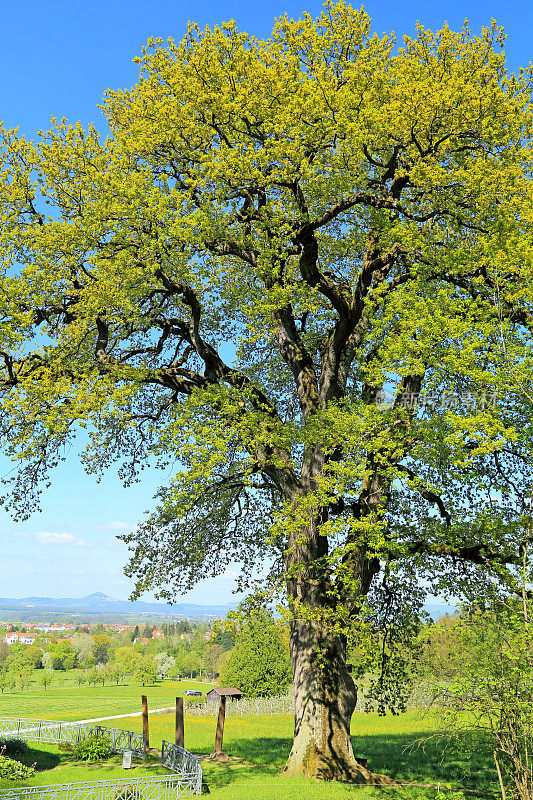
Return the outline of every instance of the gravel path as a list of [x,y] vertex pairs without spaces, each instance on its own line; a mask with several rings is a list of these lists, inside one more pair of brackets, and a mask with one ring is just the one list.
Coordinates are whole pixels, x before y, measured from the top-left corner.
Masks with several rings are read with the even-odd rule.
[[[135,712],[124,714],[115,714],[111,716],[90,719],[78,720],[66,724],[82,724],[93,723],[121,718],[142,716],[142,711],[140,712]],[[165,708],[151,709],[147,712],[150,713],[173,712],[176,707],[163,707]]]

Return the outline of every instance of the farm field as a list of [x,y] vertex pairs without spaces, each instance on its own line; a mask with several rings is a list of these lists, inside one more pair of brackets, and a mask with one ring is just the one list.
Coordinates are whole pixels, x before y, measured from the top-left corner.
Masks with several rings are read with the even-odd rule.
[[[34,680],[26,691],[0,694],[0,717],[16,717],[54,719],[66,721],[109,716],[141,711],[141,694],[148,695],[149,709],[173,705],[176,696],[180,696],[188,689],[200,690],[203,694],[213,688],[213,684],[193,680],[171,681],[158,681],[156,685],[143,687],[141,684],[93,686],[82,685],[78,687],[74,682],[72,674],[66,673],[62,686],[54,682],[46,691]],[[106,721],[105,725],[112,727]]]

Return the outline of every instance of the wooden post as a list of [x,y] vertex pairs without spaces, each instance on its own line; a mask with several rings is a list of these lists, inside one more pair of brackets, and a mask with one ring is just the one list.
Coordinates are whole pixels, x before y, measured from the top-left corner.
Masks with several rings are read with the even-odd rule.
[[218,753],[222,753],[223,741],[223,735],[225,718],[226,698],[225,696],[221,696],[220,701],[219,711],[217,725],[215,743],[215,755]]
[[145,737],[145,746],[148,751],[149,748],[149,736],[148,715],[148,711],[147,696],[142,695],[142,709],[143,729],[143,733]]
[[175,744],[184,749],[184,724],[183,701],[183,697],[176,697],[175,716]]

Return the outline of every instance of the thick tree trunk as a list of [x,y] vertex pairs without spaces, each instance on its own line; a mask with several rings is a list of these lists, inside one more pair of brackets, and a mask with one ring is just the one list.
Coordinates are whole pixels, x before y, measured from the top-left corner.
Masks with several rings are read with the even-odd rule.
[[295,732],[293,746],[284,771],[290,775],[300,775],[326,780],[337,780],[360,784],[384,785],[395,783],[390,778],[372,773],[357,762],[352,749],[350,734],[350,724],[357,698],[355,685],[346,667],[344,649],[339,639],[332,639],[322,632],[319,625],[310,621],[294,620],[291,627],[291,655],[294,677],[295,709]]
[[[353,753],[350,735],[350,725],[357,699],[356,687],[346,666],[346,647],[326,623],[332,612],[332,588],[327,566],[328,538],[321,533],[321,525],[326,521],[327,511],[323,508],[309,523],[306,531],[296,528],[292,532],[290,543],[286,552],[287,588],[292,612],[290,645],[295,697],[295,728],[293,745],[285,769],[286,774],[372,785],[395,784],[389,777],[375,774],[358,763]],[[359,594],[362,599],[367,594],[373,577],[379,568],[379,562],[374,557],[369,560],[363,547],[351,552],[351,564],[346,564],[352,571],[351,591]],[[314,453],[306,459],[307,468],[318,470],[322,462]]]

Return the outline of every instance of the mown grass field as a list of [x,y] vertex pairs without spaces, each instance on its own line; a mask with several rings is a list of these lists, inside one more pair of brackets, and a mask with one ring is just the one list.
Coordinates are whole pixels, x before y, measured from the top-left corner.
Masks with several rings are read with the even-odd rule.
[[[463,738],[449,744],[435,737],[436,723],[431,716],[413,711],[396,717],[358,713],[353,717],[352,738],[356,755],[366,757],[373,771],[387,774],[402,782],[402,788],[388,790],[319,783],[302,779],[287,779],[281,772],[291,747],[293,722],[291,715],[226,717],[224,748],[231,758],[229,763],[214,764],[202,758],[213,751],[217,716],[185,715],[185,747],[201,757],[205,780],[214,800],[351,800],[392,796],[401,800],[448,800],[459,790],[473,800],[488,800],[498,795],[491,758],[472,738]],[[166,681],[150,687],[129,686],[79,687],[68,685],[45,692],[36,686],[28,692],[2,696],[0,708],[3,715],[70,720],[124,713],[140,708],[140,694],[146,693],[150,708],[169,705],[187,688],[200,688],[197,682],[183,681],[178,683]],[[105,764],[89,765],[73,761],[71,756],[52,746],[33,743],[29,763],[37,761],[38,773],[24,785],[36,785],[160,774],[164,772],[153,759],[127,773],[121,770],[121,757],[110,758]],[[168,713],[149,715],[150,747],[160,749],[162,738],[172,742],[174,737],[174,715]],[[143,730],[140,716],[107,720],[106,726],[137,731]],[[200,690],[207,691],[211,685],[204,685]],[[8,784],[1,782],[0,790]]]
[[0,717],[18,717],[66,720],[67,721],[141,711],[141,695],[146,694],[149,699],[149,708],[158,708],[173,705],[176,696],[180,696],[188,689],[200,690],[204,694],[214,685],[193,680],[173,681],[161,681],[154,685],[144,687],[140,684],[122,685],[91,686],[83,685],[79,687],[74,683],[73,673],[65,673],[62,686],[55,682],[45,690],[34,680],[27,690],[0,694]]

